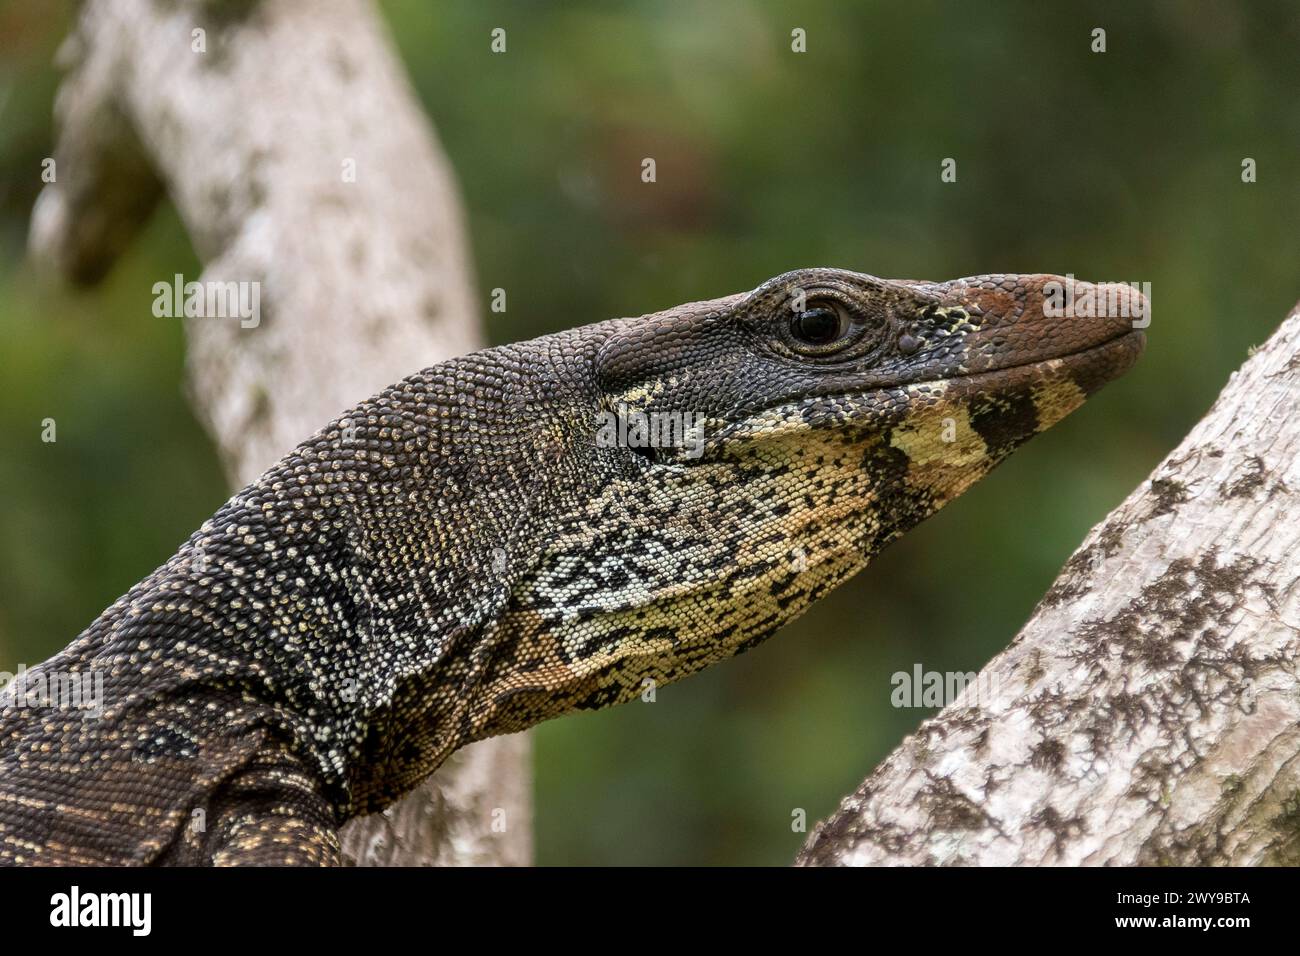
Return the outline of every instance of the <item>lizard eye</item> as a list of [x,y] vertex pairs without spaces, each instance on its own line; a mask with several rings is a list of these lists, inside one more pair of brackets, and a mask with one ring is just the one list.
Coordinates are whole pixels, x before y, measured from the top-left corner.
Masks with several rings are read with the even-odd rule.
[[797,314],[793,317],[792,332],[797,340],[810,345],[824,345],[838,338],[840,334],[840,316],[832,309],[821,305]]
[[792,315],[788,328],[788,341],[795,350],[810,355],[820,355],[836,352],[853,338],[855,324],[852,317],[844,306],[834,300],[821,300],[808,303],[806,308]]

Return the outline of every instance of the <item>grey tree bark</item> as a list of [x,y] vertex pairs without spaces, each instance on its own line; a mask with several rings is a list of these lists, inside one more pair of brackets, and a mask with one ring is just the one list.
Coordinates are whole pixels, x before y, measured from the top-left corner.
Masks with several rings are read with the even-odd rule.
[[796,861],[803,865],[876,865],[880,864],[1245,865],[1300,863],[1300,417],[1300,312],[1296,310],[1232,378],[1209,413],[1138,489],[1087,537],[1017,637],[957,700],[907,738],[809,838]]
[[[29,246],[34,259],[79,282],[93,282],[105,273],[165,194],[174,202],[204,265],[201,281],[258,283],[260,319],[187,318],[189,387],[194,407],[220,449],[232,486],[244,486],[305,437],[355,403],[407,374],[483,344],[460,205],[452,172],[411,89],[385,30],[368,0],[249,0],[221,3],[193,0],[87,0],[59,58],[67,73],[56,100],[55,181],[45,187],[34,212]],[[529,745],[518,735],[467,747],[417,791],[382,814],[349,823],[341,835],[348,860],[362,864],[526,864],[531,858]],[[142,309],[153,297],[142,289]]]

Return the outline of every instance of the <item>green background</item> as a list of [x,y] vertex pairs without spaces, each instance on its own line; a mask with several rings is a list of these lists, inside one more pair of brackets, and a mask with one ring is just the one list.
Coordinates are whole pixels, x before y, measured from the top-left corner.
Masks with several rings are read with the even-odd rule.
[[[743,290],[790,268],[828,264],[885,276],[941,279],[990,272],[1071,272],[1083,279],[1151,282],[1154,313],[1147,354],[1137,367],[758,651],[659,692],[658,701],[548,723],[536,731],[536,855],[541,863],[788,863],[805,837],[790,826],[796,808],[818,820],[930,712],[890,707],[890,675],[897,670],[976,670],[1012,637],[1084,534],[1138,484],[1204,413],[1229,376],[1297,300],[1300,13],[1294,3],[1000,4],[499,3],[394,1],[381,4],[416,87],[457,169],[469,213],[480,289],[507,288],[510,312],[486,317],[493,343]],[[152,317],[142,288],[198,264],[175,214],[166,207],[101,286],[81,293],[38,280],[23,257],[26,227],[52,137],[53,54],[72,12],[61,3],[0,3],[0,671],[48,657],[164,558],[227,497],[216,459],[182,394],[181,324]],[[489,30],[507,28],[508,54],[489,53]],[[640,183],[640,159],[657,159],[658,183]],[[57,419],[58,443],[40,442],[40,421]],[[1106,28],[1108,52],[1090,53],[1092,28]],[[957,183],[939,181],[942,158],[957,159]],[[1258,183],[1241,182],[1242,158],[1258,161]],[[808,53],[790,52],[792,28],[806,30]]]

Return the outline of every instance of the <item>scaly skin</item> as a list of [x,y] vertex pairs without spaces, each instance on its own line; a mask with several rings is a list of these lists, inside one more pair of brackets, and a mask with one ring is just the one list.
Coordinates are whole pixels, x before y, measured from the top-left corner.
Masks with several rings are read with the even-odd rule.
[[[867,564],[880,549],[962,492],[1025,440],[1059,420],[1134,362],[1143,344],[1128,319],[1045,318],[1042,276],[991,276],[940,283],[889,281],[832,269],[809,269],[776,277],[754,291],[633,319],[618,319],[446,362],[408,377],[325,428],[217,511],[170,560],[108,609],[66,649],[27,676],[102,674],[105,706],[97,718],[59,707],[20,706],[13,687],[0,695],[0,859],[10,864],[335,863],[338,827],[353,815],[379,810],[416,785],[459,746],[576,710],[616,704],[754,646]],[[598,442],[599,413],[625,407],[647,412],[689,412],[703,417],[705,442],[698,458],[679,447],[638,450]],[[818,314],[836,337],[817,347]]]

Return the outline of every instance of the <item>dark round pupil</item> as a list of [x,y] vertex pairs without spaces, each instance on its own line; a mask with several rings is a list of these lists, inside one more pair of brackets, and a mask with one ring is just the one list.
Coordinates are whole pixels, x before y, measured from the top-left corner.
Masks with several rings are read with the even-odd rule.
[[796,315],[793,324],[793,331],[798,338],[806,343],[818,345],[833,341],[838,336],[840,323],[838,315],[834,310],[826,307],[814,307]]

